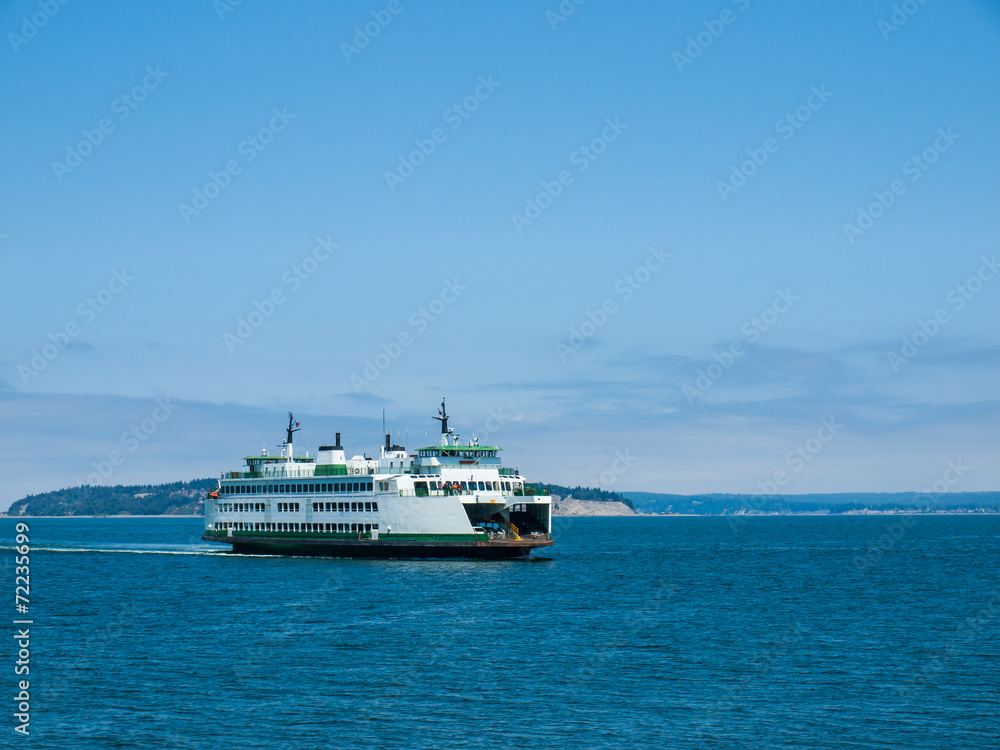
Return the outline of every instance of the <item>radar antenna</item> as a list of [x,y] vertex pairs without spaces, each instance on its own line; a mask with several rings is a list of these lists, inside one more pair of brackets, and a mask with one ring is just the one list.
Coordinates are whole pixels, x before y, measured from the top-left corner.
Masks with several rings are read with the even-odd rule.
[[294,420],[293,414],[289,409],[289,423],[287,429],[287,436],[286,443],[290,445],[293,443],[293,433],[300,430],[300,423]]
[[[449,437],[454,436],[454,431],[448,427],[448,416],[446,412],[445,397],[442,397],[442,401],[438,416],[433,417],[441,422],[441,445],[446,447],[449,443]],[[457,437],[453,439],[457,440]]]
[[442,397],[442,402],[438,416],[433,417],[441,422],[441,433],[445,435],[449,434],[448,423],[448,415],[446,414],[445,401],[445,397]]

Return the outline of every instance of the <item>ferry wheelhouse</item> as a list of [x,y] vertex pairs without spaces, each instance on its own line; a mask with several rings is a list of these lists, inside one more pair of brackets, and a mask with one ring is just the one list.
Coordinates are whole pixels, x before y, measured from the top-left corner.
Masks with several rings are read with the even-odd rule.
[[405,447],[392,444],[388,434],[377,459],[359,455],[347,458],[338,432],[335,445],[321,446],[316,457],[294,455],[293,436],[300,428],[290,411],[286,438],[278,454],[247,456],[240,471],[226,471],[206,501],[204,540],[231,544],[233,552],[248,553],[356,557],[449,557],[494,558],[525,557],[535,548],[551,546],[551,505],[548,491],[527,482],[518,469],[502,466],[497,445],[460,444],[448,422],[444,399],[436,419],[441,422],[441,443],[408,453]]

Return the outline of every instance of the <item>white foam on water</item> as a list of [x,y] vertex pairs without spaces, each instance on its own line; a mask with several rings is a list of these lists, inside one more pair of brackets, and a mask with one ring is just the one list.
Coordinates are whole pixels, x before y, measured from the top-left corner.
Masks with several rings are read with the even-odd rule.
[[[35,554],[43,552],[74,552],[107,553],[148,554],[173,555],[244,557],[283,557],[279,555],[242,554],[223,550],[167,550],[124,548],[82,548],[32,547],[31,553]],[[13,550],[15,547],[0,547],[0,550]]]

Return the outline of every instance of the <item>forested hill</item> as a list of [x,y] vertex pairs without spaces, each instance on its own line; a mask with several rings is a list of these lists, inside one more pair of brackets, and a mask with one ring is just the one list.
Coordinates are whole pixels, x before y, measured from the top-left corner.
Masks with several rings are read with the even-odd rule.
[[97,486],[87,485],[28,496],[13,503],[7,512],[7,516],[67,516],[116,515],[201,515],[204,511],[204,500],[208,490],[216,487],[218,482],[214,479],[201,479],[192,481],[156,485],[108,486]]

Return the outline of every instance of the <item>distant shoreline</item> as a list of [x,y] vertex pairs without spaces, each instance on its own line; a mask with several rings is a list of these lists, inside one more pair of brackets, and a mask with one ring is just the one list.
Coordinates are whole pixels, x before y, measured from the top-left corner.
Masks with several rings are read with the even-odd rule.
[[[636,513],[628,515],[606,515],[592,514],[570,515],[556,515],[552,518],[627,518],[632,517],[655,518],[717,518],[721,519],[812,516],[819,517],[891,516],[906,515],[979,516],[1000,515],[1000,509],[993,510],[970,511],[906,509],[902,510],[870,511],[856,511],[841,513],[815,512],[785,512],[723,515],[719,514],[644,513]],[[0,512],[0,518],[44,520],[73,518],[78,519],[139,519],[162,518],[181,518],[186,519],[205,518],[202,514],[119,515],[73,515],[51,516],[9,515]]]
[[[748,495],[721,493],[686,495],[646,492],[612,492],[595,488],[571,487],[543,483],[538,485],[551,499],[553,517],[673,516],[682,517],[703,517],[831,515],[866,515],[995,514],[1000,512],[1000,491],[959,492],[827,493],[791,495]],[[12,518],[160,518],[164,517],[193,518],[204,517],[206,499],[219,480],[205,478],[189,481],[150,485],[81,486],[27,496],[10,505],[0,515]]]

